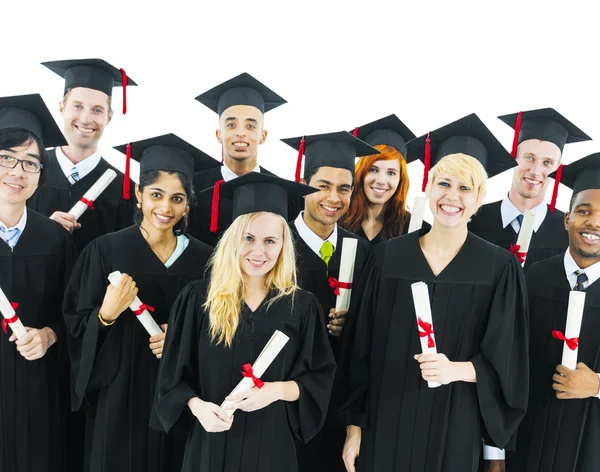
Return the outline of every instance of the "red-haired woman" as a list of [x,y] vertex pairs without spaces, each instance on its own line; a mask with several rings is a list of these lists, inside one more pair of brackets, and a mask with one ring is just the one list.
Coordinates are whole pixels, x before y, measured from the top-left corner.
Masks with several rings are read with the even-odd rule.
[[406,233],[410,222],[410,214],[407,209],[406,202],[409,185],[406,163],[406,142],[416,136],[393,114],[355,130],[355,135],[378,149],[382,153],[362,157],[356,165],[355,187],[349,209],[340,223],[342,227],[370,241],[372,245]]

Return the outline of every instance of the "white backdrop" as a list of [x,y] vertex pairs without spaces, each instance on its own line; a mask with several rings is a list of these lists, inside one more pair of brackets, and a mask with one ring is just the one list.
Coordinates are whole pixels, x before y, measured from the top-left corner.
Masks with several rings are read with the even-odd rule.
[[[595,139],[600,139],[599,55],[596,16],[592,14],[595,1],[562,1],[509,2],[396,0],[345,1],[331,0],[291,2],[282,1],[154,2],[101,1],[4,1],[0,7],[0,29],[2,36],[1,96],[40,92],[62,127],[58,107],[64,81],[38,63],[42,61],[97,57],[125,70],[140,86],[128,88],[128,114],[120,115],[121,89],[114,92],[115,115],[103,138],[101,149],[105,157],[122,170],[125,157],[110,147],[172,131],[217,158],[221,151],[214,132],[218,124],[217,115],[193,99],[196,95],[242,72],[248,72],[288,100],[288,104],[266,114],[267,142],[260,148],[259,161],[265,167],[286,178],[294,178],[296,152],[278,139],[300,135],[350,129],[395,112],[418,136],[475,111],[509,150],[512,143],[512,130],[495,117],[501,114],[536,108],[554,107]],[[511,170],[491,180],[486,201],[500,200],[510,187]],[[600,145],[593,142],[566,146],[563,162],[568,163],[600,149]],[[422,163],[409,165],[410,182],[409,203],[420,193]],[[558,206],[564,210],[568,206],[569,190],[562,186]]]

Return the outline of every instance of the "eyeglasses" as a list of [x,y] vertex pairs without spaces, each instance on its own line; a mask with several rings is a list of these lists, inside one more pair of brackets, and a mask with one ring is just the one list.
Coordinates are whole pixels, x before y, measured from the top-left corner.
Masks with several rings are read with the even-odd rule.
[[44,165],[39,162],[31,160],[24,160],[18,159],[14,157],[6,155],[0,155],[0,166],[13,169],[20,163],[23,171],[30,173],[36,174],[40,172]]

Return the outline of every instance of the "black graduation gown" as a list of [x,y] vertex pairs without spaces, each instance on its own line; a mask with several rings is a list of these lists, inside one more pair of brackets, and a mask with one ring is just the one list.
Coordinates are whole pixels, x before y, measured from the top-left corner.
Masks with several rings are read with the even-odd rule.
[[[217,243],[224,232],[231,224],[233,220],[233,205],[232,200],[224,198],[220,200],[219,209],[219,221],[217,233],[210,233],[210,225],[212,206],[212,191],[201,196],[200,192],[214,186],[216,182],[222,179],[221,167],[215,168],[195,173],[193,183],[198,202],[191,208],[188,221],[189,233],[198,239],[214,247]],[[304,198],[289,202],[288,208],[288,220],[294,219],[304,207]],[[260,172],[269,175],[275,175],[262,167],[260,167]]]
[[[306,243],[299,235],[294,223],[290,224],[294,238],[297,257],[298,285],[305,290],[315,294],[325,314],[325,328],[329,320],[328,315],[330,309],[335,307],[336,297],[328,281],[329,277],[339,278],[339,274],[343,237],[358,239],[358,243],[353,280],[353,285],[357,286],[366,261],[370,253],[370,246],[368,242],[338,226],[338,234],[334,252],[327,267],[324,262]],[[346,472],[341,458],[343,445],[345,438],[345,428],[337,427],[335,418],[330,417],[328,423],[318,435],[306,445],[299,444],[297,449],[299,468],[301,472],[307,471],[314,472]],[[338,338],[328,334],[329,339],[336,356],[338,348]]]
[[90,410],[86,434],[86,470],[94,472],[146,472],[171,471],[170,464],[163,463],[169,454],[164,433],[148,429],[159,363],[149,348],[149,335],[129,308],[109,327],[103,326],[97,317],[108,284],[107,275],[116,270],[129,274],[137,282],[139,300],[155,308],[152,315],[159,325],[167,323],[172,304],[183,287],[190,282],[203,277],[206,263],[212,248],[190,237],[189,245],[168,270],[151,250],[136,225],[101,237],[89,244],[80,257],[66,290],[63,311],[69,333],[69,348],[75,380],[74,409]]
[[[561,361],[564,343],[552,337],[552,330],[565,331],[570,285],[564,272],[564,253],[533,265],[527,273],[530,313],[530,370],[531,374],[529,408],[519,429],[516,455],[517,463],[510,471],[545,472],[588,472],[600,470],[600,400],[596,398],[565,400],[558,400],[552,387],[552,377]],[[579,342],[578,361],[584,363],[595,372],[600,372],[600,283],[595,282],[586,289],[585,307]]]
[[[356,302],[348,316],[356,318],[344,336],[350,336],[350,350],[344,351],[339,363],[344,383],[350,392],[347,423],[363,427],[358,469],[362,472],[447,472],[477,470],[483,437],[487,444],[506,447],[526,411],[528,370],[527,303],[523,271],[513,255],[469,233],[466,241],[457,255],[438,276],[434,276],[421,250],[418,237],[428,231],[422,230],[378,245],[365,270]],[[438,351],[453,361],[471,361],[476,369],[477,383],[457,382],[431,389],[422,378],[415,354],[422,353],[412,298],[411,283],[422,281],[428,284]]]
[[[564,213],[558,210],[552,212],[548,209],[546,216],[538,231],[533,234],[524,268],[526,272],[534,262],[540,261],[564,252],[569,245],[568,234],[564,227]],[[469,231],[484,239],[505,249],[510,249],[511,244],[516,244],[518,236],[510,224],[506,228],[502,228],[501,201],[492,203],[483,205],[469,224]]]
[[73,241],[80,252],[92,241],[102,235],[128,227],[133,223],[133,209],[136,201],[134,193],[135,182],[131,181],[131,200],[124,200],[122,196],[124,175],[102,158],[99,163],[91,172],[72,185],[65,176],[57,160],[55,150],[48,151],[49,156],[46,180],[43,184],[27,202],[28,207],[48,217],[56,211],[68,212],[100,177],[106,170],[111,169],[117,171],[117,176],[93,204],[94,210],[87,210],[78,221],[82,227],[73,232]]
[[[382,230],[372,239],[370,241],[364,230],[361,225],[358,236],[368,241],[371,246],[372,247],[383,241],[382,236]],[[407,218],[403,226],[402,235],[407,234],[410,224],[411,215],[408,212]],[[432,226],[424,220],[421,228],[429,228]]]
[[17,314],[25,326],[37,328],[50,327],[57,334],[57,343],[50,347],[43,358],[33,361],[26,361],[18,352],[14,343],[8,341],[11,331],[7,328],[7,335],[0,331],[0,470],[8,472],[63,472],[65,456],[64,415],[68,409],[68,401],[60,397],[59,374],[60,369],[67,369],[64,329],[61,314],[62,296],[76,258],[76,251],[69,234],[58,224],[29,209],[26,225],[13,251],[4,241],[0,240],[0,285],[9,301],[19,303]]
[[237,410],[231,430],[221,433],[207,433],[197,419],[188,436],[183,472],[293,472],[297,471],[294,444],[294,440],[307,441],[315,435],[325,420],[327,405],[335,372],[335,362],[328,342],[321,308],[313,295],[300,289],[292,296],[286,296],[270,304],[272,292],[253,313],[244,303],[232,347],[217,345],[211,341],[209,331],[209,318],[202,306],[206,297],[206,281],[197,281],[185,287],[173,308],[158,380],[156,414],[167,431],[187,408],[187,401],[194,397],[220,405],[241,379],[241,366],[247,363],[253,363],[276,329],[289,336],[289,341],[262,377],[265,382],[295,380],[299,386],[300,396],[297,402],[277,401],[263,409],[248,413]]

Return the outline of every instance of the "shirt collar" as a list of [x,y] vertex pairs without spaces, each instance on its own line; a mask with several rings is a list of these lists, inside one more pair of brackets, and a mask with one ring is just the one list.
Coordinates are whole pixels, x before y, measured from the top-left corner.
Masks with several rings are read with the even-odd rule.
[[[303,218],[304,212],[301,212],[295,220],[294,223],[299,235],[310,248],[320,257],[320,250],[324,240],[307,226]],[[335,252],[337,242],[338,228],[336,224],[332,233],[326,240],[332,243]]]
[[76,167],[80,179],[92,172],[99,163],[101,159],[101,153],[98,151],[79,162],[80,163],[75,164],[69,160],[60,147],[56,147],[55,151],[57,159],[62,171],[67,178],[71,175],[73,167]]
[[27,208],[25,205],[24,208],[23,214],[20,219],[18,223],[14,226],[9,228],[0,220],[0,226],[4,228],[6,230],[19,229],[21,233],[22,233],[25,228],[27,219]]
[[570,252],[570,248],[567,248],[564,258],[564,266],[567,278],[569,278],[575,271],[580,270],[584,272],[587,275],[588,279],[586,287],[590,285],[597,280],[600,279],[600,262],[595,263],[585,269],[581,269],[577,264],[573,258]]
[[[505,228],[514,221],[521,212],[516,208],[507,195],[502,201],[501,206],[502,227]],[[532,209],[535,213],[535,219],[533,227],[534,231],[537,232],[541,226],[547,214],[548,209],[546,203],[542,202],[537,206]]]
[[[224,164],[221,168],[221,172],[223,180],[226,182],[230,181],[238,177],[238,175],[236,174],[231,170]],[[256,172],[260,173],[260,166],[258,165],[250,172]]]

